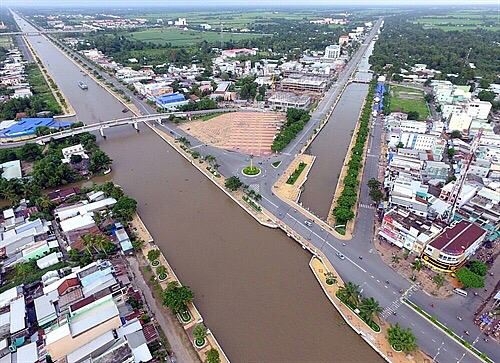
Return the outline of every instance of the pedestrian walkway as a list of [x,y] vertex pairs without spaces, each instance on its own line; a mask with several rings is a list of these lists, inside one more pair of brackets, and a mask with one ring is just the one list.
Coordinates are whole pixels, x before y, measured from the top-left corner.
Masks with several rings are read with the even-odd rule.
[[359,206],[360,208],[373,209],[373,206],[372,205],[364,204],[360,203]]
[[389,306],[385,308],[381,315],[382,319],[387,319],[390,315],[396,312],[399,307],[403,304],[404,300],[405,299],[409,299],[407,298],[411,297],[412,293],[418,289],[418,285],[411,285],[398,299],[392,302]]

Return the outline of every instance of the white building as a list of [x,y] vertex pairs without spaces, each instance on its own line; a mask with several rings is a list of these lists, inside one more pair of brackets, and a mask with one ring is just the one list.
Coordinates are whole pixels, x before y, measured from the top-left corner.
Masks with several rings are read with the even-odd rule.
[[487,119],[492,106],[490,102],[475,100],[476,101],[472,101],[468,104],[467,113],[469,115],[473,118],[483,119]]
[[422,134],[426,132],[427,130],[427,126],[426,122],[413,120],[400,120],[399,123],[399,127],[403,132],[418,133]]
[[455,130],[457,130],[461,132],[466,132],[468,131],[472,121],[472,116],[464,112],[460,112],[462,113],[451,114],[448,125],[448,131],[451,132]]
[[84,148],[83,148],[82,144],[78,144],[76,145],[67,147],[62,149],[63,158],[62,161],[64,163],[70,163],[72,155],[77,155],[82,157],[82,159],[88,159],[89,157],[85,152]]
[[174,25],[179,26],[186,26],[187,24],[186,18],[178,18],[178,20],[175,20]]
[[330,45],[326,47],[325,50],[324,58],[331,59],[337,59],[340,55],[340,51],[341,49],[339,45]]

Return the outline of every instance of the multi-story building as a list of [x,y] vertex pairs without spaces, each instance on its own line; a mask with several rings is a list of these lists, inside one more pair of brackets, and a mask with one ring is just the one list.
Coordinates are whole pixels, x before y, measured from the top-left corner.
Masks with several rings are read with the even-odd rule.
[[463,220],[448,227],[428,243],[422,254],[422,258],[425,264],[434,269],[447,272],[455,270],[466,262],[468,258],[474,254],[486,236],[486,230],[473,223]]
[[404,209],[406,209],[421,217],[426,217],[428,213],[428,191],[429,187],[416,180],[409,180],[405,178],[398,178],[393,183],[389,198],[389,205],[394,206],[398,206]]
[[464,112],[460,112],[462,113],[452,113],[448,123],[448,128],[449,132],[451,132],[455,130],[457,130],[461,132],[466,132],[468,131],[472,121],[472,116],[471,116]]
[[326,89],[328,84],[328,80],[323,77],[303,76],[297,77],[287,77],[281,81],[281,86],[282,90],[289,91],[308,92],[319,93],[323,93]]
[[443,162],[433,161],[426,161],[424,164],[424,172],[427,177],[431,179],[442,179],[446,180],[448,178],[450,170],[450,165],[447,164]]
[[490,111],[491,111],[492,105],[491,103],[486,101],[475,100],[468,103],[467,112],[467,114],[473,118],[483,119],[487,119]]
[[340,55],[341,49],[340,45],[330,45],[325,48],[324,58],[329,59],[337,59]]
[[407,210],[399,208],[394,208],[385,214],[378,235],[397,246],[406,250],[420,254],[428,241],[436,236],[442,231],[443,227],[433,222],[427,220],[414,214]]
[[271,96],[268,101],[271,105],[273,109],[284,110],[291,107],[294,108],[304,109],[308,107],[311,103],[311,97],[304,95],[297,95],[293,93],[289,92],[284,92],[278,91]]

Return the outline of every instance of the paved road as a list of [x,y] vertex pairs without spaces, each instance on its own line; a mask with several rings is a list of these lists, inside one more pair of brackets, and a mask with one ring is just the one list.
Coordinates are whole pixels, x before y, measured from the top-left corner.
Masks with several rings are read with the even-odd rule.
[[[308,239],[328,257],[343,279],[360,285],[365,295],[375,297],[389,313],[389,320],[411,328],[417,336],[422,349],[440,362],[474,362],[479,361],[464,350],[465,349],[405,306],[397,303],[402,291],[410,290],[411,284],[396,273],[380,259],[373,246],[374,210],[369,207],[371,203],[365,181],[376,176],[380,153],[380,138],[382,131],[382,126],[379,120],[374,125],[361,188],[360,204],[354,236],[351,241],[340,241],[317,225],[309,227],[303,223],[307,217],[279,199],[272,193],[272,185],[290,163],[321,120],[332,106],[333,102],[365,53],[379,24],[377,23],[374,30],[339,77],[338,81],[327,93],[313,114],[310,122],[291,144],[281,154],[266,158],[255,158],[255,163],[260,163],[263,173],[255,178],[247,178],[241,174],[241,168],[249,163],[246,155],[206,146],[183,132],[170,122],[162,126],[170,133],[187,137],[191,142],[191,148],[198,148],[202,155],[211,154],[217,157],[221,173],[226,176],[238,175],[263,196],[262,205],[299,234]],[[471,314],[470,305],[460,304],[463,300],[457,296],[442,302],[436,301],[419,291],[412,293],[410,300],[425,308],[432,309],[431,313],[458,333],[467,329],[472,335],[464,338],[471,343],[480,333],[469,318]],[[476,346],[494,359],[498,359],[498,346],[491,342],[487,344],[480,338]],[[129,96],[144,114],[149,114],[155,111],[128,91]],[[338,259],[334,254],[340,250],[347,258],[343,260]],[[278,159],[283,163],[275,169],[270,164]],[[118,87],[124,89],[121,84],[109,78]],[[465,317],[460,323],[455,316]],[[436,305],[433,309],[429,307],[431,301]],[[390,315],[394,309],[398,315]]]

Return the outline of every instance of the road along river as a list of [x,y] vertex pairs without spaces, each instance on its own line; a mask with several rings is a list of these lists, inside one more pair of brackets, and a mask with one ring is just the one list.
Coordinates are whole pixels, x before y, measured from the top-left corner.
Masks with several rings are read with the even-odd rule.
[[[182,282],[190,286],[196,294],[195,301],[208,326],[214,333],[230,360],[237,362],[261,361],[272,362],[382,362],[382,358],[346,325],[326,298],[308,266],[310,255],[280,231],[262,227],[186,161],[145,126],[141,126],[139,135],[131,128],[125,127],[109,130],[107,140],[100,142],[100,147],[114,159],[113,179],[125,189],[126,193],[137,199],[139,212],[145,223]],[[46,39],[40,36],[28,37],[29,40],[53,77],[68,98],[81,119],[88,123],[120,117],[123,105],[87,77],[88,91],[79,90],[77,83],[82,77],[78,68]],[[20,19],[21,26],[27,29],[30,25]]]

